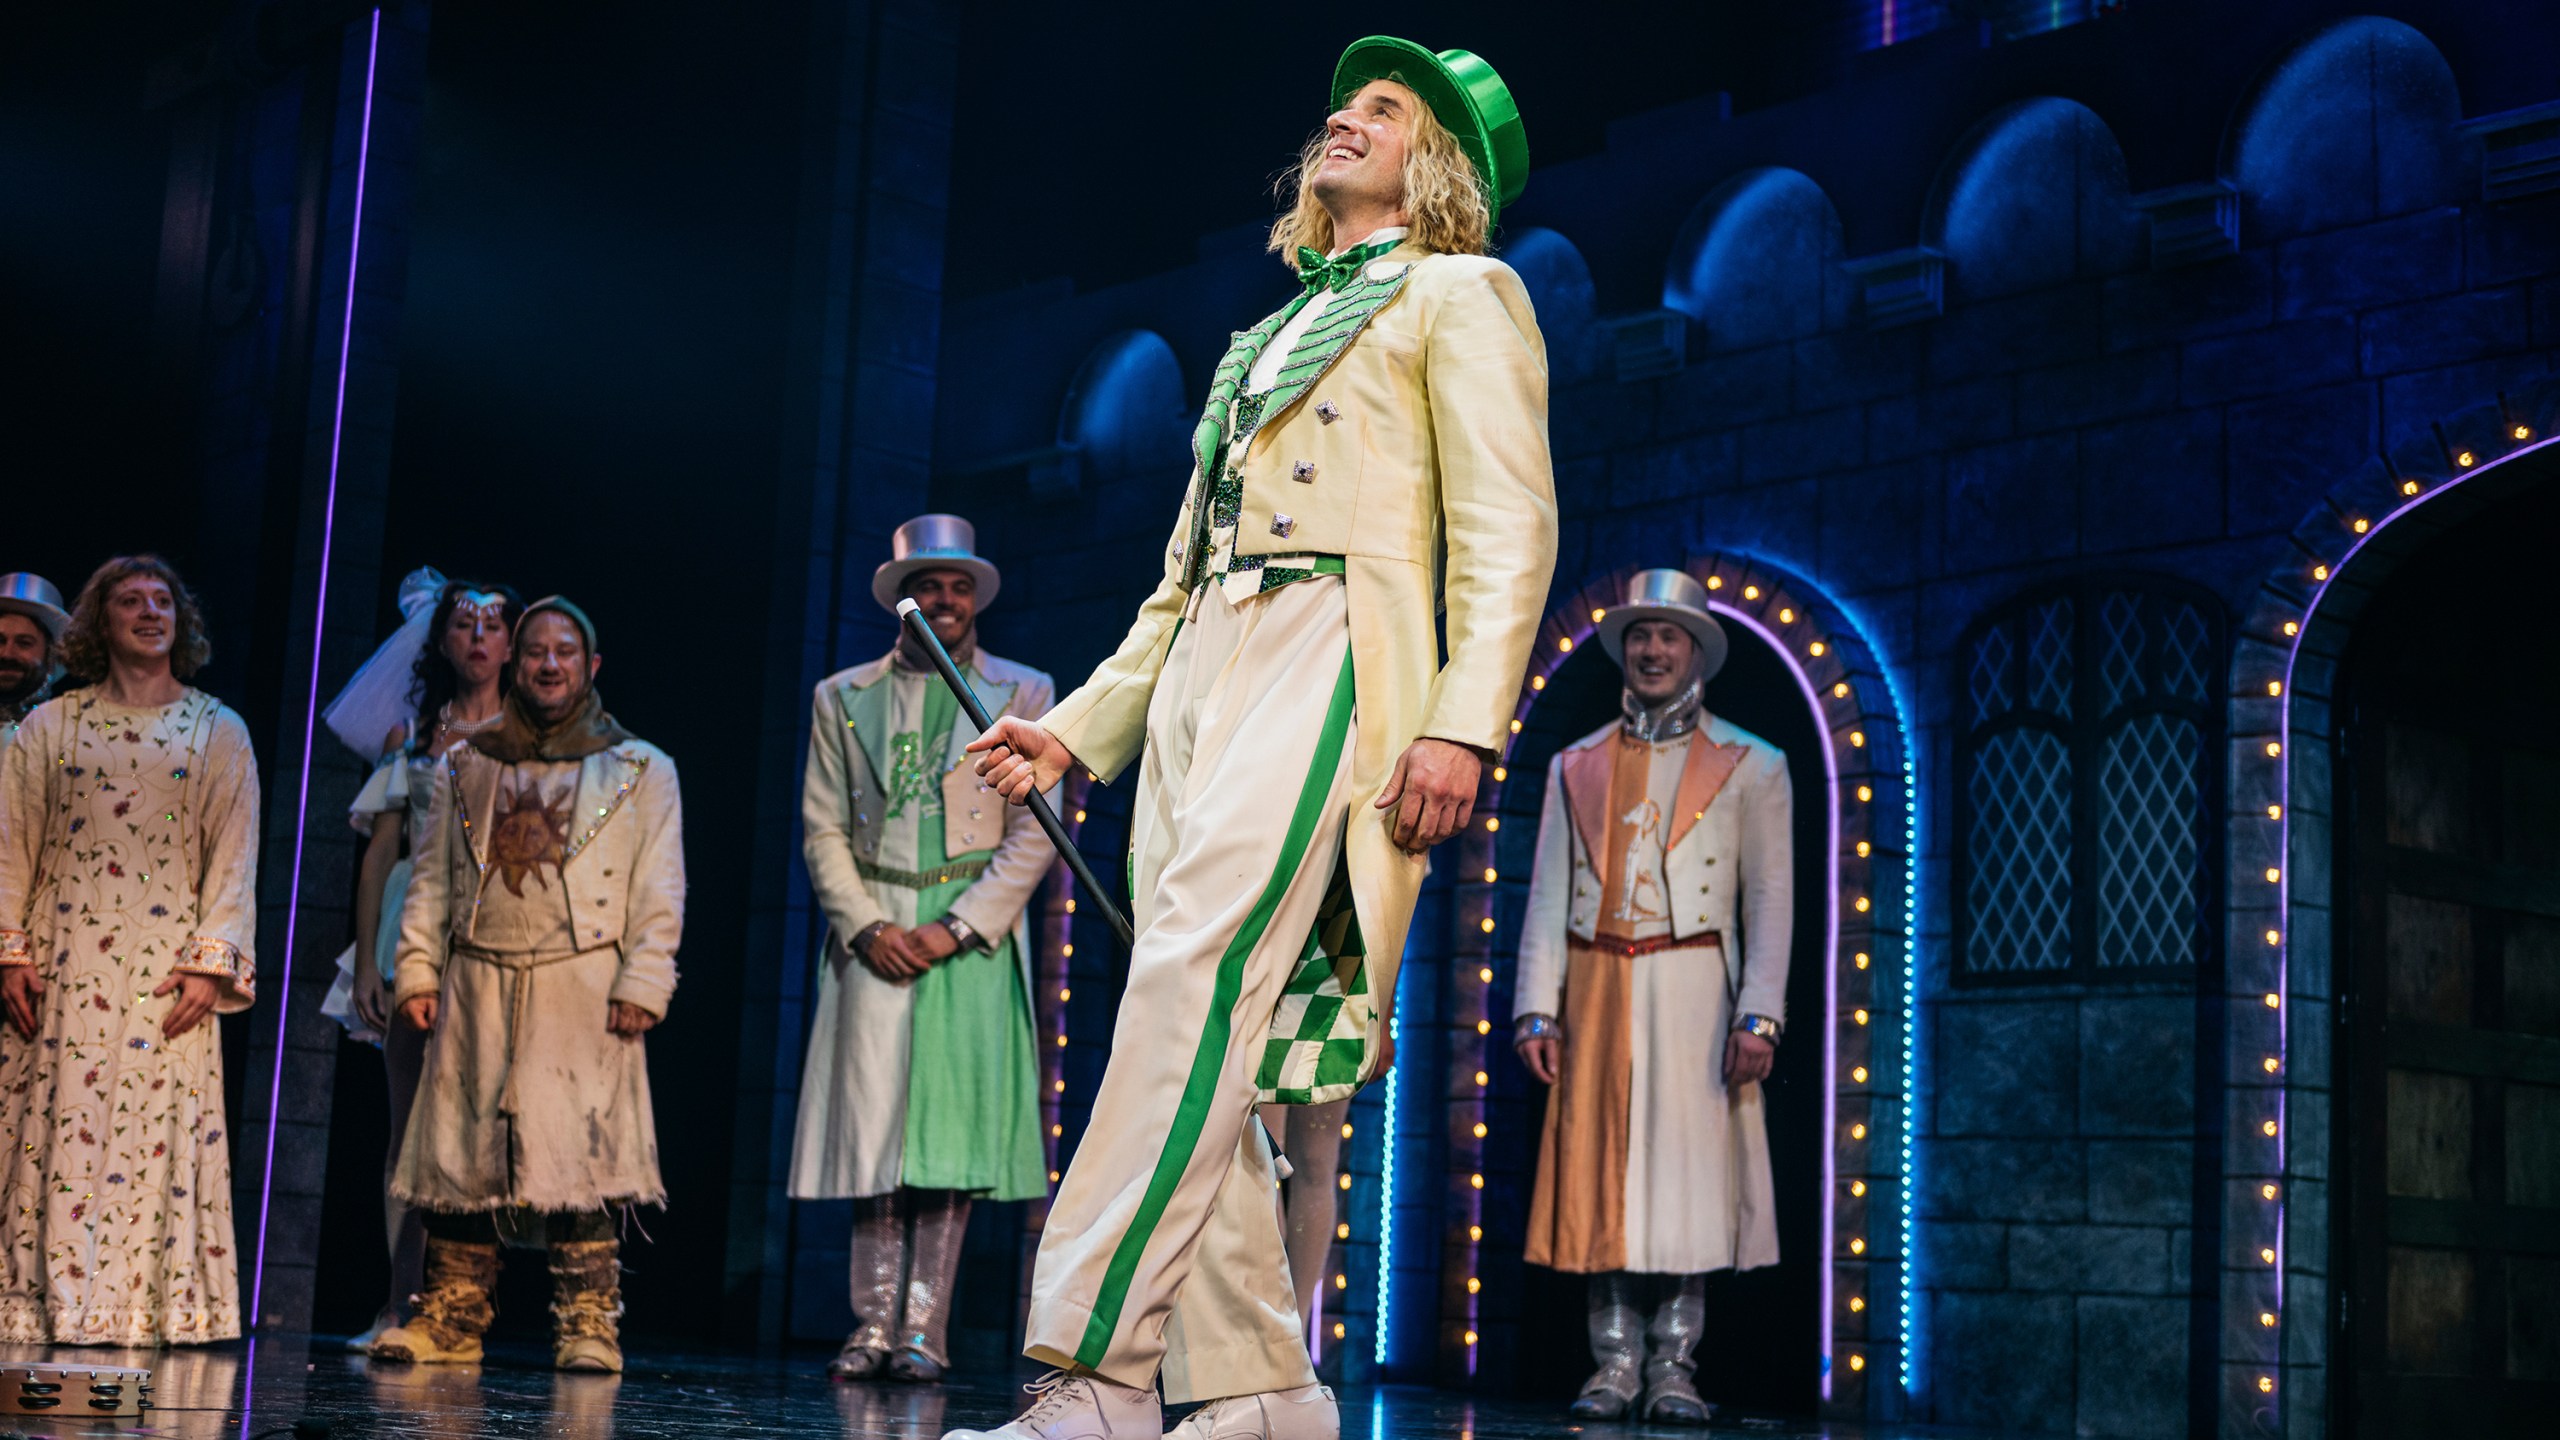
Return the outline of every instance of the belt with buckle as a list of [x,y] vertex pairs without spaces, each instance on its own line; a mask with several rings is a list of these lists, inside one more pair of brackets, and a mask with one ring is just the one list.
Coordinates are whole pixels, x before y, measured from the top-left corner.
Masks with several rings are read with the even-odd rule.
[[951,862],[931,870],[919,871],[900,870],[857,859],[857,869],[862,878],[916,890],[960,880],[975,879],[987,870],[987,860],[980,859]]

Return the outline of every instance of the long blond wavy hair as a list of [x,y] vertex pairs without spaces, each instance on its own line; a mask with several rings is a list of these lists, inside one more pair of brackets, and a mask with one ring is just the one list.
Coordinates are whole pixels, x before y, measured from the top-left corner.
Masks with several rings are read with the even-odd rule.
[[[1481,178],[1456,137],[1415,93],[1407,129],[1407,153],[1402,172],[1411,243],[1432,253],[1483,254],[1489,249],[1491,211]],[[1321,128],[1306,142],[1296,165],[1275,183],[1275,195],[1295,194],[1294,205],[1274,221],[1266,247],[1291,263],[1299,245],[1329,254],[1335,245],[1331,216],[1315,195],[1313,180],[1329,140],[1329,131]],[[1412,90],[1400,74],[1381,77]]]

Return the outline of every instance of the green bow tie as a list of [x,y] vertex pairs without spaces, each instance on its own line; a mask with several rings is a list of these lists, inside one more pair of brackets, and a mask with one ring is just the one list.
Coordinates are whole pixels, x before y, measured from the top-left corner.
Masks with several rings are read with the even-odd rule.
[[1296,269],[1307,294],[1312,295],[1328,290],[1342,291],[1359,278],[1360,271],[1367,263],[1389,252],[1402,242],[1400,238],[1359,245],[1336,257],[1329,258],[1311,248],[1298,247]]

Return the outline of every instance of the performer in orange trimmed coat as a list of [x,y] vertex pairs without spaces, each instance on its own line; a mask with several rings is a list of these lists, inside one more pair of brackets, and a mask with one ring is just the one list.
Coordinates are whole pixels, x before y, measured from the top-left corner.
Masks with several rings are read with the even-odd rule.
[[[1552,1087],[1529,1220],[1528,1261],[1592,1277],[1590,1332],[1598,1368],[1573,1407],[1577,1417],[1704,1423],[1710,1411],[1692,1383],[1707,1271],[1768,1266],[1778,1259],[1762,1091],[1782,1025],[1792,923],[1791,796],[1786,759],[1774,745],[1705,712],[1702,687],[1724,660],[1727,642],[1696,579],[1678,570],[1641,571],[1598,628],[1600,641],[1625,672],[1624,717],[1568,747],[1551,762],[1520,954],[1515,1043],[1529,1069]],[[1649,1321],[1639,1309],[1646,1288],[1654,1291]]]

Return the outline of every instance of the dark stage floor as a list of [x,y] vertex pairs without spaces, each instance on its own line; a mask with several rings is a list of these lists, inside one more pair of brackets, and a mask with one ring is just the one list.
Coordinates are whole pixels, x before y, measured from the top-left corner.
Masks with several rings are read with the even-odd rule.
[[[458,1367],[377,1366],[339,1350],[333,1341],[269,1336],[249,1345],[147,1352],[0,1346],[0,1363],[31,1360],[153,1368],[157,1409],[137,1428],[98,1422],[0,1416],[0,1438],[19,1433],[35,1440],[95,1440],[128,1435],[190,1440],[252,1440],[306,1418],[327,1423],[329,1436],[440,1440],[539,1436],[547,1440],[698,1440],[708,1437],[870,1437],[933,1440],[954,1424],[992,1425],[1011,1415],[1016,1397],[1008,1382],[974,1376],[939,1389],[833,1384],[823,1377],[824,1353],[770,1357],[640,1353],[624,1376],[566,1376],[550,1371],[546,1350],[502,1344],[483,1365]],[[1949,1437],[1972,1433],[1922,1427],[1874,1429],[1743,1420],[1706,1431],[1569,1423],[1551,1408],[1410,1387],[1353,1390],[1344,1397],[1345,1440],[1515,1440],[1559,1436],[1729,1436]]]

